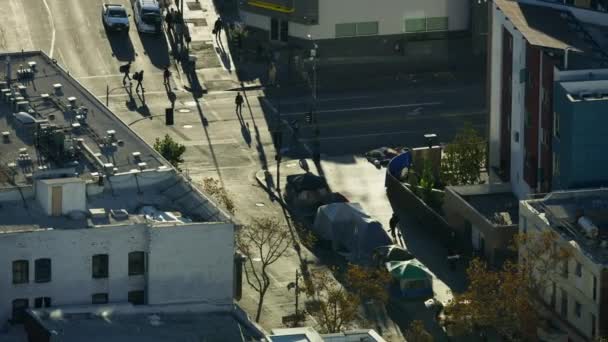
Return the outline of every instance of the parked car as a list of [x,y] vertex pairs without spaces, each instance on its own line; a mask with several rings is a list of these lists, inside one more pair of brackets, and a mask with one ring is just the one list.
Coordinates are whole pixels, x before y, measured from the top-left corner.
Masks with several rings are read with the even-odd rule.
[[142,33],[147,33],[160,34],[162,26],[162,17],[159,4],[157,0],[132,0],[132,4],[134,13],[134,20],[138,31]]
[[102,17],[102,21],[105,28],[109,30],[122,31],[129,31],[129,16],[126,10],[123,5],[117,4],[103,4],[101,13]]

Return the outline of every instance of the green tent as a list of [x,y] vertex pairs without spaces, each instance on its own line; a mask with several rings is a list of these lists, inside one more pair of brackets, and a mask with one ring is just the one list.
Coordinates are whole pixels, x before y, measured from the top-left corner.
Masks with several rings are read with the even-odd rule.
[[386,263],[387,270],[391,273],[392,276],[400,280],[411,280],[426,279],[430,278],[430,274],[426,270],[428,269],[416,259],[410,259],[412,260],[398,261],[391,261]]
[[405,297],[415,298],[420,297],[428,297],[433,295],[432,276],[426,267],[416,259],[410,259],[412,260],[398,261],[390,261],[385,264],[388,271],[398,282],[401,295]]

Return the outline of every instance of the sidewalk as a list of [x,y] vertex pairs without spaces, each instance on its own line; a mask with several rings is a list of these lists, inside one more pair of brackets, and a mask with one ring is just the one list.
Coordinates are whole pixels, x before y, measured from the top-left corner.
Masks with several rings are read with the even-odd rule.
[[[234,89],[244,86],[250,88],[259,86],[259,82],[248,82],[242,85],[235,71],[235,65],[228,46],[228,39],[226,30],[223,29],[217,40],[212,31],[215,22],[218,16],[212,0],[200,0],[197,2],[186,2],[183,7],[184,12],[183,16],[189,31],[191,39],[189,46],[189,55],[196,59],[195,69],[195,73],[202,87],[204,92],[218,90],[225,90]],[[177,10],[175,3],[169,7]],[[189,72],[185,68],[179,71],[185,73]]]

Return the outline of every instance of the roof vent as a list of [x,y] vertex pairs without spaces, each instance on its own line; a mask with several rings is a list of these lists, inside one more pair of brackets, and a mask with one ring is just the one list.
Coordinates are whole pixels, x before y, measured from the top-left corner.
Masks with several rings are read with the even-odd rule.
[[110,211],[112,216],[113,217],[118,220],[126,220],[129,216],[128,212],[124,209],[113,209]]
[[91,208],[88,210],[91,218],[98,219],[103,219],[107,217],[107,213],[105,209],[106,208]]
[[53,84],[53,88],[55,93],[55,95],[60,96],[64,95],[63,94],[62,88],[62,84],[60,83],[55,83],[57,84]]

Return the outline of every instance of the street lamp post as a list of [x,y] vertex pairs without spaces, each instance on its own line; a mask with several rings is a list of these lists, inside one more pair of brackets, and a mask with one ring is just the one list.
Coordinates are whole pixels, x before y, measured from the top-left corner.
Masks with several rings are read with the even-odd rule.
[[317,91],[318,86],[317,81],[317,52],[318,46],[312,39],[312,37],[309,33],[307,36],[311,42],[310,59],[312,63],[312,82],[311,86],[312,94],[311,119],[315,126],[314,132],[315,136],[314,144],[313,149],[313,160],[316,164],[320,162],[320,150],[319,133],[318,120],[315,114],[317,103]]

